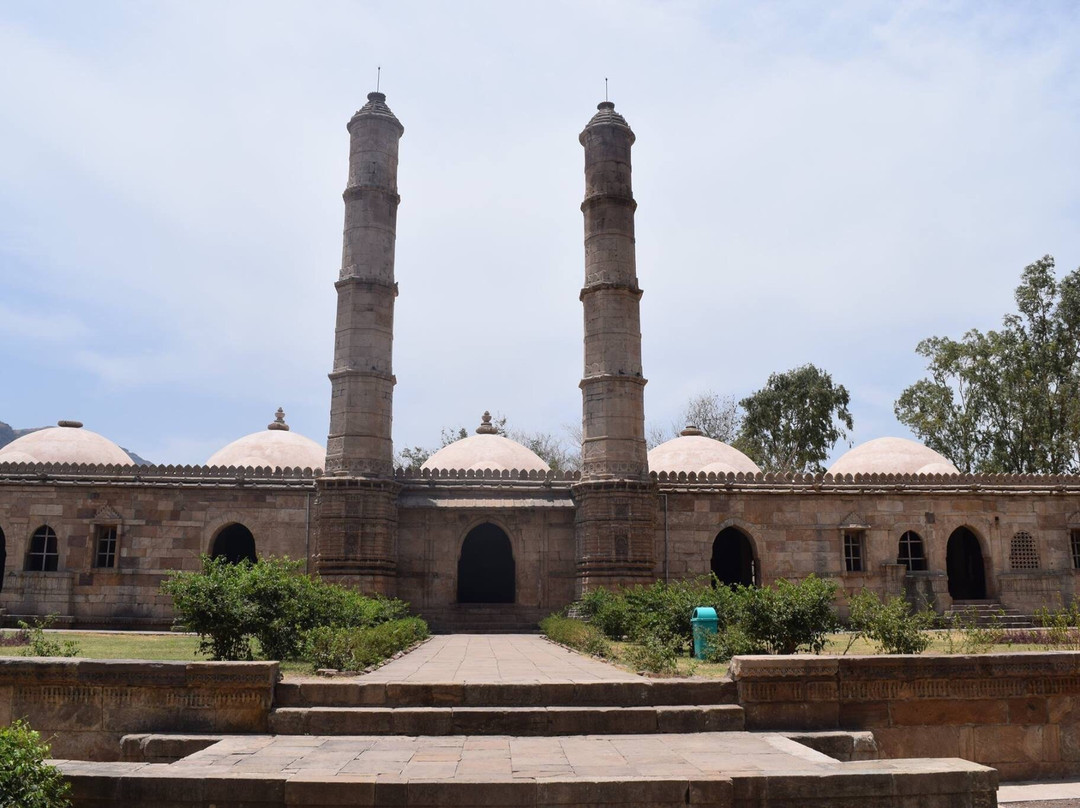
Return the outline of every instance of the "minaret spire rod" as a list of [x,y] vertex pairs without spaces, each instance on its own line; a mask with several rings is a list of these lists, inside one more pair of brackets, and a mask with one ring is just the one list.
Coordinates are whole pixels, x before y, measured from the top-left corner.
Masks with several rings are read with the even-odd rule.
[[609,101],[608,92],[608,79],[609,78],[605,77],[605,102]]
[[381,80],[381,66],[377,66],[377,79],[376,92],[380,92]]

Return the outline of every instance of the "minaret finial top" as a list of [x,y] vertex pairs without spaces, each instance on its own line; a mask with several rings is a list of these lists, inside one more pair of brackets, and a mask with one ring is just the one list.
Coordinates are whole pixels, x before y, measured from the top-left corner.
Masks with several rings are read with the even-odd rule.
[[[597,105],[597,111],[585,127],[585,131],[600,126],[613,126],[623,129],[628,133],[631,144],[635,141],[635,135],[624,117],[619,113],[615,111],[615,104],[606,99]],[[584,146],[584,132],[583,130],[579,140]]]
[[275,420],[267,426],[267,429],[272,430],[276,430],[289,431],[290,428],[284,420],[284,411],[280,406],[276,411],[275,416]]
[[491,422],[492,421],[492,417],[489,411],[485,411],[482,416],[482,422],[476,430],[476,434],[497,434],[498,430]]

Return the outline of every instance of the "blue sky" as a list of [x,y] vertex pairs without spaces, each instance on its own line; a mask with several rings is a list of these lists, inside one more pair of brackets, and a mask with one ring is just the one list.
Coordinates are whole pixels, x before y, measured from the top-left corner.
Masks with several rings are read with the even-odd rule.
[[852,391],[856,441],[905,432],[892,416],[892,402],[923,370],[913,346],[923,337],[997,325],[1025,263],[1051,252],[1063,273],[1080,265],[1080,70],[1080,13],[1074,3],[716,3],[577,0],[547,3],[9,2],[0,5],[0,419],[20,428],[72,417],[156,462],[197,463],[234,438],[263,427],[282,405],[293,428],[321,442],[327,431],[335,278],[339,268],[348,118],[363,102],[380,64],[388,101],[403,123],[397,268],[395,439],[398,445],[435,444],[444,425],[474,425],[484,408],[503,413],[519,429],[555,431],[580,419],[582,236],[582,154],[576,138],[611,78],[611,97],[639,135],[634,155],[648,421],[668,425],[688,397],[705,389],[742,396],[762,385],[770,372],[814,361]]

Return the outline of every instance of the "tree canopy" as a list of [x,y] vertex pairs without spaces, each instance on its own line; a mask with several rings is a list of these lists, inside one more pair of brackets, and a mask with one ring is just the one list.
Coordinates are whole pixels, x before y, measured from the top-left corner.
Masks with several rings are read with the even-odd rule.
[[850,397],[846,388],[833,382],[830,374],[810,363],[785,372],[771,374],[765,386],[739,402],[744,414],[739,429],[736,445],[756,462],[764,471],[781,472],[823,472],[823,463],[832,447],[853,428],[853,420],[848,408]]
[[960,341],[936,336],[920,341],[915,351],[928,360],[928,376],[905,389],[895,404],[895,415],[929,446],[949,458],[961,471],[985,473],[1078,473],[1080,465],[1080,268],[1056,281],[1054,259],[1048,255],[1025,268],[1015,294],[1018,312],[1005,314],[1000,331],[969,330]]

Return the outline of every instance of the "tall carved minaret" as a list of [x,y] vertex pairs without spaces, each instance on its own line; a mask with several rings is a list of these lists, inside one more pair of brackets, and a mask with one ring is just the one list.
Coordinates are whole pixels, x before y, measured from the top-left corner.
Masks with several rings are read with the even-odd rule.
[[404,129],[385,102],[385,94],[370,92],[367,103],[349,121],[350,145],[349,176],[344,194],[345,212],[342,267],[336,285],[338,295],[330,422],[325,472],[318,485],[315,569],[324,577],[371,592],[393,594],[397,560],[397,486],[393,478],[392,407],[395,378],[392,371],[393,314],[397,288],[394,275],[396,220],[399,198],[397,190],[398,145]]
[[348,184],[344,193],[345,213],[342,266],[336,286],[338,294],[334,365],[330,377],[332,384],[331,414],[326,467],[326,473],[371,478],[392,476],[392,403],[395,380],[392,371],[393,312],[397,289],[394,272],[397,209],[400,198],[397,191],[398,145],[404,129],[386,104],[384,93],[370,92],[367,103],[349,120],[350,152]]
[[615,112],[613,103],[604,101],[578,138],[585,150],[585,198],[582,205],[585,233],[585,284],[579,295],[584,307],[584,374],[580,384],[583,398],[582,482],[574,488],[577,510],[578,572],[582,588],[652,576],[653,542],[656,496],[649,479],[644,421],[644,379],[641,361],[640,300],[642,293],[637,279],[634,228],[635,203],[631,180],[631,148],[636,138],[623,116]]

